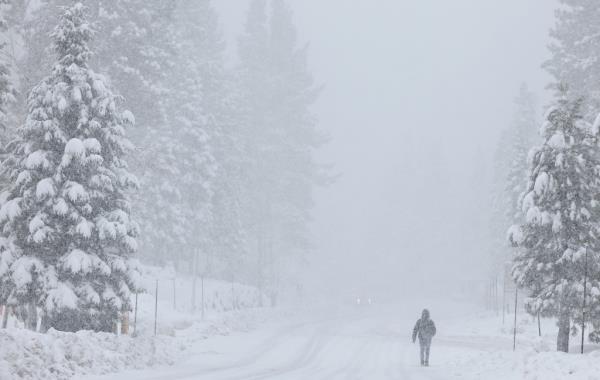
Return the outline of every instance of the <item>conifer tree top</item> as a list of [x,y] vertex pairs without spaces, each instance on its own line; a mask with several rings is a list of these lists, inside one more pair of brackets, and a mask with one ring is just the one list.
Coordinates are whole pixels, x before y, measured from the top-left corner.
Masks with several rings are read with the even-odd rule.
[[54,49],[57,54],[59,65],[68,67],[74,64],[85,68],[91,55],[88,44],[92,37],[92,30],[86,18],[86,9],[80,2],[76,2],[73,6],[66,8],[51,36],[54,42]]

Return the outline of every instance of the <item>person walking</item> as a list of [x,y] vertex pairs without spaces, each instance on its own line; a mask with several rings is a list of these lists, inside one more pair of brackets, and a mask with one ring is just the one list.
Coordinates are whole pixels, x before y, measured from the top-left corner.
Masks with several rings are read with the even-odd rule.
[[431,318],[428,310],[424,308],[421,318],[417,321],[413,330],[412,339],[415,344],[417,337],[419,338],[420,350],[420,358],[422,366],[429,366],[429,361],[430,349],[433,336],[436,334],[436,329],[435,324]]

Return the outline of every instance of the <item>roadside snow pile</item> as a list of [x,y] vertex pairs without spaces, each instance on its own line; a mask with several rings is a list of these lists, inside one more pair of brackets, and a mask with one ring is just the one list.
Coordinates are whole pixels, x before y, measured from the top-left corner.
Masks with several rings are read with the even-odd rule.
[[113,334],[84,331],[73,333],[66,333],[50,330],[47,335],[19,329],[0,330],[0,380],[25,379],[71,379],[74,375],[93,374],[104,374],[130,368],[143,368],[151,366],[172,364],[182,347],[178,347],[174,339],[167,337],[140,337],[118,336]]
[[600,379],[600,351],[595,351],[583,355],[575,353],[569,354],[554,352],[535,353],[526,357],[520,372],[525,380],[553,380],[576,379]]
[[469,380],[474,379],[533,380],[595,379],[600,379],[600,351],[595,351],[582,355],[577,353],[576,347],[572,347],[571,353],[547,352],[538,352],[533,349],[525,349],[515,352],[508,350],[491,351],[458,349],[444,353],[443,366],[448,368],[448,374],[455,378]]
[[106,333],[96,333],[89,331],[82,331],[75,333],[67,333],[51,330],[46,335],[22,329],[12,328],[0,331],[0,380],[66,380],[76,376],[109,374],[127,369],[141,369],[151,367],[169,365],[186,358],[191,353],[187,350],[197,342],[213,336],[249,331],[272,316],[274,311],[266,308],[241,311],[229,312],[211,316],[209,320],[195,322],[188,328],[181,330],[174,330],[174,336],[162,335],[122,336]]
[[600,353],[598,345],[586,344],[586,355],[579,354],[579,337],[573,337],[569,354],[556,352],[556,337],[557,329],[555,319],[542,319],[540,325],[543,336],[539,337],[538,324],[536,319],[523,313],[518,314],[517,326],[516,351],[513,352],[513,334],[512,321],[507,317],[503,326],[501,317],[493,313],[475,313],[469,318],[452,321],[446,326],[441,326],[440,336],[435,339],[432,354],[434,362],[447,369],[447,375],[452,378],[466,379],[543,380],[586,379],[600,379]]
[[[189,276],[174,275],[172,271],[154,267],[143,267],[143,279],[147,291],[138,295],[137,321],[133,312],[130,316],[130,335],[120,335],[87,331],[68,333],[50,330],[46,335],[22,329],[22,324],[11,315],[8,329],[0,330],[0,380],[64,380],[87,375],[100,375],[126,370],[169,365],[186,358],[188,349],[196,342],[217,335],[227,335],[233,332],[251,330],[274,314],[272,309],[257,308],[261,301],[265,303],[265,297],[260,301],[256,288],[239,284],[213,280],[195,281]],[[157,297],[158,303],[157,336],[154,336],[154,310]],[[160,286],[156,298],[156,281]],[[204,315],[202,315],[202,302],[204,298]],[[205,292],[202,298],[202,284]]]

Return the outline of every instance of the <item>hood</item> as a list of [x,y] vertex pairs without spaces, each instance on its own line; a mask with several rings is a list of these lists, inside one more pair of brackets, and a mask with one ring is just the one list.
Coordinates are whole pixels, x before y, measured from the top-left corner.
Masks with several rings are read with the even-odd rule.
[[426,309],[425,308],[422,312],[422,319],[426,320],[430,318],[430,314],[428,310]]

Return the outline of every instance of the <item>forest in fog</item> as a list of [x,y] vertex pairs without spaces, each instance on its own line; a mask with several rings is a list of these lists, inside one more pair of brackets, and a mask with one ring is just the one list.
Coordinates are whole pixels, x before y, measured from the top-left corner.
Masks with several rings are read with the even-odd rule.
[[597,0],[509,1],[452,0],[0,0],[0,380],[128,379],[401,379],[532,379],[598,378],[600,346],[600,4]]
[[74,6],[69,1],[6,1],[2,10],[7,39],[3,46],[2,81],[2,138],[5,160],[3,175],[4,195],[0,218],[3,232],[0,283],[1,303],[41,306],[45,314],[73,304],[84,305],[87,313],[105,303],[127,310],[136,287],[136,265],[132,255],[148,263],[173,266],[178,271],[255,285],[275,300],[279,287],[294,286],[293,269],[303,264],[303,255],[311,246],[308,230],[314,185],[327,181],[326,171],[313,160],[313,151],[326,140],[309,108],[320,92],[307,67],[307,49],[297,40],[290,9],[284,1],[254,1],[237,45],[239,60],[227,66],[224,57],[225,43],[218,17],[209,1],[92,1]]

